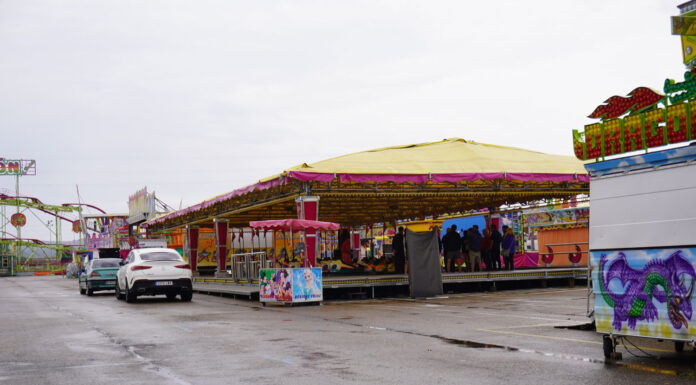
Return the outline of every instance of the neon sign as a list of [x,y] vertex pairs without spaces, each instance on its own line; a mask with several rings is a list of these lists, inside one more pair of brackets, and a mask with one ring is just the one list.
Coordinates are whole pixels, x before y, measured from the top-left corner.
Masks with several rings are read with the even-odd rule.
[[36,175],[36,160],[12,160],[0,158],[0,176],[5,175],[10,175],[14,176],[19,175]]
[[573,129],[574,152],[577,158],[582,160],[599,159],[609,156],[672,144],[694,140],[694,122],[696,122],[696,70],[686,71],[683,82],[676,82],[671,79],[664,80],[664,96],[646,87],[639,87],[629,93],[627,97],[613,96],[597,107],[588,117],[598,119],[601,122],[585,125],[583,133]]

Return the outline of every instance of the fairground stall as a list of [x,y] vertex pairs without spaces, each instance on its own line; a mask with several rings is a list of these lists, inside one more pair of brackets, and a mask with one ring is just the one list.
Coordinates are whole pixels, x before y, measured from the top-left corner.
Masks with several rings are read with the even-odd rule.
[[[696,204],[696,146],[687,144],[694,139],[693,123],[696,118],[696,83],[694,29],[696,19],[695,0],[679,7],[687,13],[672,19],[673,33],[682,35],[685,62],[688,68],[683,81],[664,80],[663,94],[644,87],[636,88],[625,97],[612,96],[589,116],[600,121],[586,126],[584,132],[573,132],[576,155],[583,160],[597,160],[585,165],[592,177],[590,185],[590,257],[594,298],[593,309],[597,332],[604,334],[604,355],[609,358],[621,358],[616,348],[618,342],[629,337],[646,337],[661,340],[673,340],[677,351],[682,351],[686,343],[693,345],[696,338],[696,329],[692,323],[696,301],[693,294],[696,281]],[[673,145],[668,149],[652,150],[666,145]]]
[[[226,193],[192,206],[147,221],[146,226],[151,233],[159,234],[179,228],[184,230],[184,238],[198,238],[201,228],[210,228],[217,235],[219,229],[244,228],[251,220],[282,219],[294,214],[300,219],[316,220],[320,218],[352,228],[370,227],[377,224],[484,208],[494,208],[504,204],[523,203],[553,198],[568,199],[575,195],[588,193],[588,177],[581,163],[571,157],[547,154],[516,148],[483,144],[455,138],[436,142],[383,148],[346,155],[314,163],[293,167],[253,185]],[[226,270],[225,262],[221,257],[217,267],[220,272]],[[317,258],[313,247],[308,256],[310,260]],[[308,234],[310,243],[317,234]],[[218,240],[216,247],[223,245]]]
[[[485,144],[454,138],[440,141],[382,148],[350,154],[290,168],[255,184],[220,195],[200,203],[147,221],[145,225],[153,237],[178,230],[183,232],[184,253],[195,273],[206,275],[198,266],[199,241],[204,231],[210,231],[214,238],[214,252],[208,249],[207,259],[216,263],[215,278],[196,277],[194,283],[219,284],[235,283],[245,293],[249,290],[243,287],[258,287],[258,276],[246,271],[246,275],[235,275],[237,263],[265,266],[285,248],[286,264],[297,264],[297,252],[282,245],[296,242],[297,235],[281,232],[284,239],[247,227],[250,221],[281,219],[296,215],[298,219],[323,220],[338,223],[349,232],[351,260],[346,259],[335,235],[320,231],[307,233],[306,255],[312,265],[324,267],[332,284],[324,282],[324,288],[392,286],[409,284],[408,276],[390,271],[391,256],[386,247],[392,242],[390,234],[403,222],[475,210],[492,210],[503,205],[528,205],[538,201],[557,198],[567,200],[576,195],[588,193],[588,176],[581,163],[573,157],[547,154],[516,148]],[[568,269],[564,272],[528,274],[509,272],[492,278],[489,274],[446,276],[446,283],[470,280],[559,278],[572,277],[578,270]],[[255,245],[242,248],[244,255],[233,253],[234,243],[241,240],[248,246],[252,240]],[[344,269],[344,265],[353,265],[353,269]],[[373,247],[382,242],[382,248]]]
[[[308,257],[307,246],[300,248],[302,252],[302,267],[288,268],[259,268],[259,300],[264,303],[269,302],[293,303],[306,302],[319,302],[323,300],[322,279],[322,267],[315,267]],[[253,221],[248,225],[253,229],[288,232],[292,234],[299,231],[302,235],[302,241],[303,245],[308,245],[307,238],[307,232],[315,233],[319,231],[337,231],[340,226],[335,223],[297,219]],[[294,249],[294,244],[290,247]],[[318,245],[313,246],[318,249]]]

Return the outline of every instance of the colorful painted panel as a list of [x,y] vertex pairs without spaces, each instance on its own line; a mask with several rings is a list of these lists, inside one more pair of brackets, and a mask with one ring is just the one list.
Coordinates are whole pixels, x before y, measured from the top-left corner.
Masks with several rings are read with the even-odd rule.
[[259,292],[259,298],[261,302],[292,302],[293,298],[292,269],[260,269]]
[[216,246],[215,243],[215,235],[212,229],[206,229],[202,229],[199,233],[198,244],[198,248],[197,252],[198,258],[197,267],[203,267],[205,266],[210,267],[217,267],[217,259],[215,255]]
[[594,309],[597,332],[680,340],[693,340],[696,333],[692,320],[695,303],[693,295],[696,276],[694,265],[696,261],[696,248],[652,249],[613,251],[592,251],[590,255],[592,266],[592,280],[595,297]]
[[589,220],[589,207],[573,208],[558,210],[552,210],[545,208],[531,210],[525,213],[526,226],[538,229],[550,230],[563,229],[582,227],[587,227]]
[[293,302],[305,302],[320,301],[323,299],[322,280],[322,273],[321,268],[301,268],[297,269],[292,269],[293,280],[292,284],[293,290]]

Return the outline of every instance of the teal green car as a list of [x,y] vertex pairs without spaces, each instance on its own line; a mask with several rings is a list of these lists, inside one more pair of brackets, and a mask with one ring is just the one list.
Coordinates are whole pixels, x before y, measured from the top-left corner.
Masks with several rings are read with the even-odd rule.
[[116,274],[120,267],[121,258],[105,258],[103,259],[96,259],[88,262],[84,271],[79,278],[79,288],[80,294],[91,296],[96,291],[111,290],[115,290],[116,278]]

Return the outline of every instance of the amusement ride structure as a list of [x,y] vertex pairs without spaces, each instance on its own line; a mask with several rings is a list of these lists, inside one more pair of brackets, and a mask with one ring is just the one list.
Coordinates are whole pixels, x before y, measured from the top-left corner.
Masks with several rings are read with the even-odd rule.
[[[89,207],[104,213],[101,209],[90,205],[79,203],[66,203],[58,205],[47,204],[35,197],[21,195],[19,189],[20,176],[36,176],[36,161],[20,159],[14,160],[0,159],[0,176],[14,176],[16,180],[14,193],[6,189],[0,192],[0,275],[15,275],[19,272],[55,272],[64,270],[64,263],[72,260],[71,253],[71,248],[78,245],[64,244],[62,238],[62,228],[63,222],[67,222],[71,225],[74,232],[86,235],[86,231],[82,217],[82,207]],[[50,237],[49,241],[22,237],[22,229],[27,223],[29,215],[49,231]],[[50,216],[49,220],[44,219],[46,215]]]

